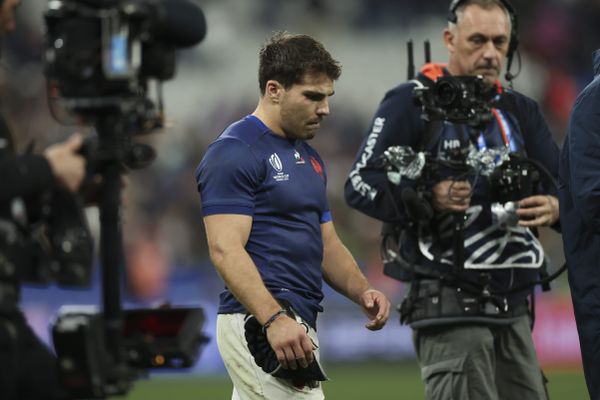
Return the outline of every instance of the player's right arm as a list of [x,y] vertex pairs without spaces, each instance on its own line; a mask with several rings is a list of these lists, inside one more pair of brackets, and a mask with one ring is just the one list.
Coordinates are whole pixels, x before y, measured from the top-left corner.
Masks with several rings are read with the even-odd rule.
[[[252,218],[246,215],[230,214],[217,214],[204,217],[204,221],[211,260],[229,289],[240,303],[252,314],[256,317],[260,324],[264,325],[270,317],[279,311],[281,307],[265,286],[256,266],[245,249],[252,225]],[[267,330],[267,337],[280,362],[286,368],[296,369],[297,364],[305,368],[313,359],[313,345],[304,328],[294,320],[284,314],[275,319]]]

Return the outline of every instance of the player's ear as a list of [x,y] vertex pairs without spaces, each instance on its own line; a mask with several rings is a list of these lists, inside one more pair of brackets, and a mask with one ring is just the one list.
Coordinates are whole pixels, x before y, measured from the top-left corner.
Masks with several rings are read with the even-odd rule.
[[280,102],[284,89],[283,85],[275,80],[269,80],[266,84],[265,91],[265,95],[272,103],[276,104]]

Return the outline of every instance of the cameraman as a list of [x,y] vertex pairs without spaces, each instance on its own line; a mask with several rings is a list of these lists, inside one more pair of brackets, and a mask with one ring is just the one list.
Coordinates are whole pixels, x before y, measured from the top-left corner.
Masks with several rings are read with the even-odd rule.
[[[81,135],[74,135],[66,141],[49,147],[42,155],[15,155],[12,138],[5,122],[0,117],[0,174],[3,183],[0,197],[0,296],[0,398],[8,400],[23,399],[62,399],[58,382],[56,359],[47,347],[35,336],[18,307],[19,295],[19,269],[18,260],[30,257],[23,249],[11,247],[7,236],[17,225],[16,220],[20,218],[19,206],[30,201],[40,201],[43,196],[57,184],[73,192],[77,190],[85,175],[85,159],[76,153],[82,143]],[[21,0],[0,0],[0,40],[15,29],[15,11]]]
[[[391,185],[381,161],[384,151],[391,146],[409,146],[416,151],[424,150],[437,159],[455,159],[455,155],[472,146],[479,150],[505,147],[540,164],[556,178],[558,167],[558,150],[535,101],[513,90],[502,87],[498,79],[506,60],[511,60],[517,44],[516,16],[510,4],[503,0],[454,0],[450,6],[448,27],[443,31],[443,40],[449,52],[448,65],[426,64],[416,80],[399,85],[388,92],[376,112],[370,132],[362,144],[345,186],[346,201],[353,207],[403,233],[399,252],[403,261],[396,263],[395,278],[411,282],[409,291],[401,306],[401,320],[411,326],[427,399],[546,399],[547,394],[532,340],[530,312],[528,298],[533,294],[534,282],[539,279],[544,258],[543,250],[533,231],[538,227],[554,225],[558,220],[558,201],[550,184],[542,187],[535,195],[516,198],[517,210],[511,227],[499,222],[491,207],[494,202],[484,177],[471,181],[464,175],[440,168],[428,183],[403,179],[399,185]],[[418,86],[431,86],[441,76],[479,76],[483,77],[487,97],[494,102],[493,118],[474,134],[466,125],[440,121],[427,126],[421,116],[421,108],[412,101],[413,89]],[[453,243],[457,223],[461,226],[464,242]],[[463,263],[454,266],[455,248],[464,254]],[[405,195],[407,188],[414,191],[412,196]]]

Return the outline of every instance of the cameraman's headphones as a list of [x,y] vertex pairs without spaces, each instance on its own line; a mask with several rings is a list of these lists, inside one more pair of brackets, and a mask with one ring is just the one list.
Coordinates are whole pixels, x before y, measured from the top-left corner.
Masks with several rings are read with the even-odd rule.
[[[511,23],[511,32],[507,54],[507,61],[505,78],[510,81],[517,76],[519,71],[515,74],[510,73],[514,54],[517,49],[519,41],[518,34],[518,22],[517,15],[512,5],[506,0],[496,0],[508,13]],[[447,17],[448,22],[457,23],[457,17],[456,10],[464,3],[469,0],[451,0]]]

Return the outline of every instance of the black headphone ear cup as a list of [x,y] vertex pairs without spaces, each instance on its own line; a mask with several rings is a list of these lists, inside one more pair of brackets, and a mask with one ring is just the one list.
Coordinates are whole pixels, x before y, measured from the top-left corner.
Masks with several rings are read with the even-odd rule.
[[460,4],[464,0],[453,0],[450,4],[447,19],[449,22],[456,23],[457,19],[456,10]]

